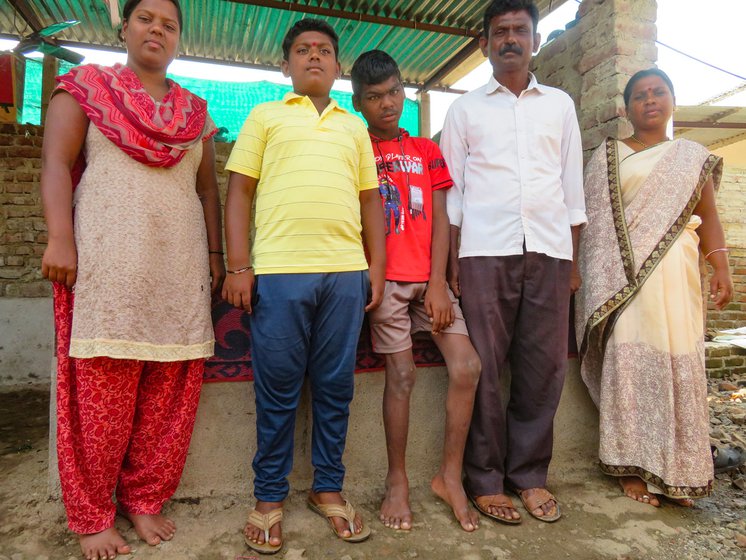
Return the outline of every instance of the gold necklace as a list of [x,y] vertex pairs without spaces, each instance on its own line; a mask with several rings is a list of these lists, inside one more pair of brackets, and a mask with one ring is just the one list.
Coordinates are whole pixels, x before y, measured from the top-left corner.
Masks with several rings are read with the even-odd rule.
[[633,134],[631,136],[632,139],[641,145],[646,149],[650,146],[640,140]]
[[631,138],[632,139],[641,145],[646,149],[669,140],[668,137],[664,137],[664,139],[657,143],[652,145],[647,144],[639,139],[633,134],[632,133]]

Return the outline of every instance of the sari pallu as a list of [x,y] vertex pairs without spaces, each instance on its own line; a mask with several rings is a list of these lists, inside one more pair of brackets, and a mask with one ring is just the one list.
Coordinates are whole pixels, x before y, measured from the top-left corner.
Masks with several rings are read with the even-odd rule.
[[607,140],[593,155],[586,170],[586,204],[589,221],[580,238],[580,271],[585,281],[576,296],[576,332],[580,348],[581,374],[600,413],[600,458],[602,471],[614,476],[638,476],[647,482],[651,491],[677,498],[706,496],[711,490],[712,465],[709,447],[702,328],[702,303],[698,267],[698,238],[695,231],[701,220],[692,214],[706,181],[712,176],[717,189],[723,162],[696,143],[680,139],[630,155],[625,168],[635,170],[636,161],[652,155],[631,195],[630,179],[622,184],[620,151],[632,151],[615,140]]

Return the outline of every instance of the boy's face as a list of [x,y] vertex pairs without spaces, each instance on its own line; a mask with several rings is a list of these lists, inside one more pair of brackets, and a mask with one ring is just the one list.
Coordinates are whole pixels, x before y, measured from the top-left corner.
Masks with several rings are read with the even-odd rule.
[[374,135],[383,139],[391,139],[399,135],[399,120],[402,113],[405,96],[403,87],[397,76],[392,76],[379,84],[371,85],[363,84],[359,98],[353,95],[353,104],[356,110],[362,113],[368,125],[369,131]]
[[323,97],[328,96],[334,82],[339,77],[340,68],[330,37],[322,32],[314,31],[305,31],[296,37],[290,47],[287,60],[282,61],[281,68],[284,75],[291,78],[294,90],[297,94],[312,97]]

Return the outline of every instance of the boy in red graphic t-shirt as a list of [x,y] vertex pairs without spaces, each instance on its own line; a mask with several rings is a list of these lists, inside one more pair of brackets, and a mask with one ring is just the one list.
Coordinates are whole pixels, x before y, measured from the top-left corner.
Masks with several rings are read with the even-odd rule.
[[374,350],[386,356],[386,379],[383,400],[383,413],[388,455],[388,469],[385,495],[381,508],[380,518],[384,525],[395,529],[410,530],[412,525],[405,457],[409,420],[409,403],[415,376],[411,334],[428,330],[445,359],[449,376],[446,404],[446,423],[443,458],[440,470],[431,481],[432,490],[451,506],[464,531],[474,531],[478,525],[478,514],[468,506],[461,478],[463,455],[480,369],[480,360],[470,341],[460,308],[446,281],[446,268],[449,246],[449,223],[446,211],[446,191],[453,183],[438,145],[426,138],[412,137],[398,125],[405,97],[398,65],[383,51],[375,50],[361,54],[352,67],[353,105],[366,118],[378,171],[379,185],[386,221],[386,281],[382,306],[369,314]]

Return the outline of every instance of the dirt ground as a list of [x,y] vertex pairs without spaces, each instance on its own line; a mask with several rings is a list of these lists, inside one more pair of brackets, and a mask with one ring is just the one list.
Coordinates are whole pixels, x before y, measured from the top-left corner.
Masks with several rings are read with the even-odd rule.
[[[524,513],[524,522],[518,526],[504,526],[482,518],[479,530],[471,535],[461,532],[446,506],[432,495],[426,485],[413,489],[414,527],[410,533],[389,531],[375,519],[382,494],[377,481],[366,481],[347,493],[374,529],[372,538],[356,546],[336,540],[324,521],[305,507],[305,494],[293,493],[285,507],[285,548],[275,558],[352,560],[374,558],[445,560],[459,559],[468,560],[495,559],[507,560],[562,559],[667,560],[746,559],[746,536],[746,494],[734,486],[732,476],[718,475],[713,496],[700,502],[691,510],[668,504],[658,510],[622,497],[617,485],[592,466],[579,466],[574,480],[549,480],[562,505],[563,517],[557,524],[540,523]],[[0,560],[69,560],[80,558],[76,537],[66,529],[63,504],[48,497],[48,387],[31,387],[13,390],[0,390]],[[127,559],[192,560],[246,560],[255,558],[243,543],[241,529],[250,501],[248,495],[172,500],[164,511],[178,523],[176,539],[153,548],[138,542],[135,533],[124,520],[117,519],[117,526],[136,550]]]

